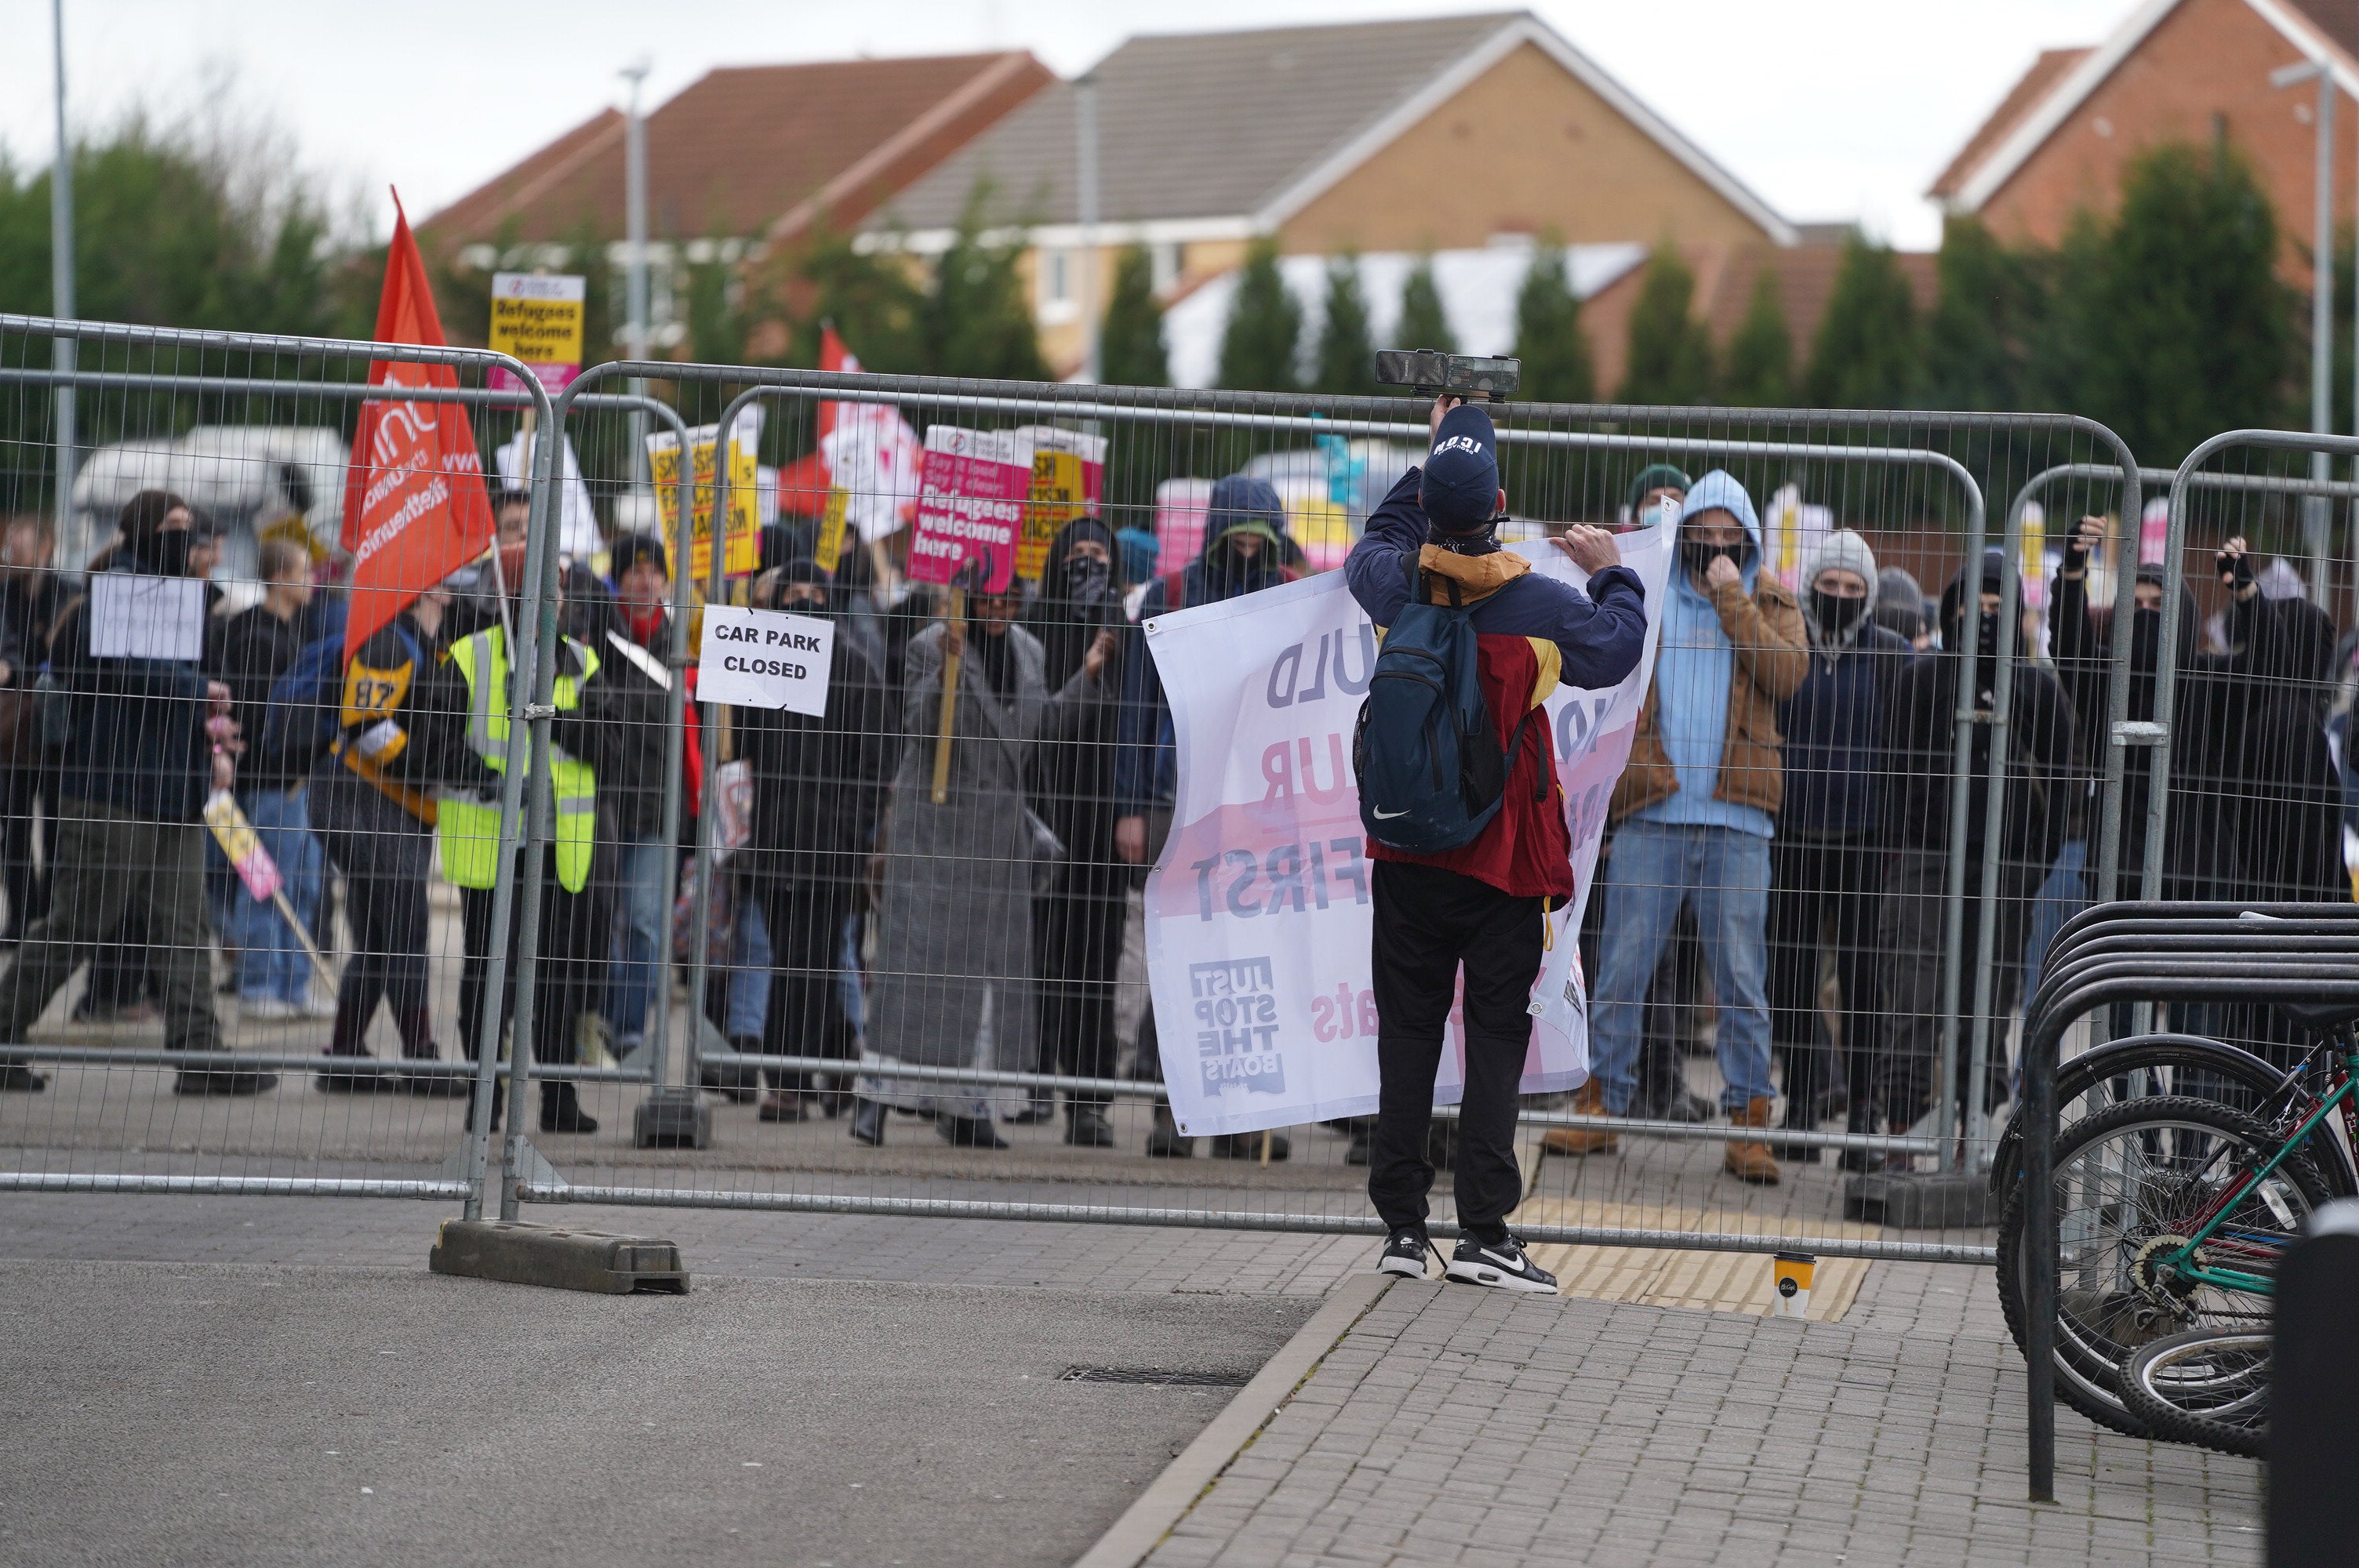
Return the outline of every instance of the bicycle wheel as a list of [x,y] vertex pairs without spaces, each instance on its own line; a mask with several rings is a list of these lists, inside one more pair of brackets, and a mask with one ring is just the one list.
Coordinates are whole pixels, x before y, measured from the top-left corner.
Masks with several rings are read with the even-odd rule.
[[[2196,1327],[2267,1331],[2272,1312],[2267,1294],[2163,1277],[2158,1260],[2180,1245],[2223,1194],[2277,1152],[2279,1141],[2267,1128],[2217,1102],[2176,1096],[2150,1096],[2122,1103],[2071,1125],[2059,1140],[2053,1180],[2059,1222],[2056,1390],[2068,1405],[2102,1424],[2135,1436],[2151,1433],[2124,1408],[2117,1390],[2119,1366],[2133,1349]],[[2312,1211],[2331,1197],[2328,1185],[2306,1159],[2296,1156],[2229,1209],[2205,1261],[2265,1275]],[[2024,1345],[2025,1191],[2019,1183],[2002,1217],[1997,1244],[1997,1282],[2007,1324],[2019,1347]]]
[[[2278,1069],[2250,1051],[2220,1041],[2180,1033],[2152,1033],[2112,1042],[2061,1063],[2054,1093],[2060,1124],[2066,1125],[2114,1103],[2112,1084],[2120,1077],[2144,1076],[2150,1085],[2168,1081],[2181,1087],[2165,1091],[2190,1094],[2188,1073],[2205,1074],[2234,1087],[2226,1094],[2205,1094],[2249,1115],[2276,1092],[2282,1076]],[[1989,1184],[1994,1196],[2004,1200],[2020,1179],[2022,1131],[2019,1104],[2002,1130],[1993,1152]],[[2359,1184],[2330,1132],[2323,1139],[2313,1162],[2339,1195],[2359,1195]]]
[[2159,1437],[2245,1457],[2265,1458],[2270,1386],[2271,1333],[2265,1331],[2198,1329],[2149,1342],[2131,1352],[2122,1367],[2118,1386],[2124,1407]]

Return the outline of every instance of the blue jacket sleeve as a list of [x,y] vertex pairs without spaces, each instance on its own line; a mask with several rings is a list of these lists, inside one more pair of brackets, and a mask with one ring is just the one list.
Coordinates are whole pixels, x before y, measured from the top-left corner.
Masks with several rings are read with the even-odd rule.
[[1560,657],[1560,678],[1568,685],[1593,689],[1617,687],[1636,667],[1643,651],[1646,629],[1643,583],[1630,568],[1616,564],[1592,576],[1585,595],[1574,590],[1562,594],[1548,635],[1558,644]]
[[[1165,697],[1141,624],[1133,624],[1123,632],[1120,694],[1115,719],[1114,794],[1118,816],[1142,815],[1156,804],[1156,754],[1160,739]],[[1163,580],[1152,582],[1141,599],[1138,620],[1142,622],[1166,607],[1167,594]]]
[[1368,518],[1362,535],[1348,556],[1343,568],[1350,592],[1377,627],[1389,627],[1409,600],[1409,568],[1425,544],[1430,525],[1420,503],[1421,469],[1414,465],[1407,470]]

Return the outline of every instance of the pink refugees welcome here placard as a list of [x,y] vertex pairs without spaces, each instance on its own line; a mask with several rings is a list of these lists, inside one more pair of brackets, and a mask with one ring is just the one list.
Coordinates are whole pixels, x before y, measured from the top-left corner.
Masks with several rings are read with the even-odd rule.
[[988,432],[939,425],[927,428],[915,530],[909,551],[908,578],[917,582],[949,583],[970,558],[981,561],[981,592],[1006,593],[1015,579],[1017,548],[1033,477],[1033,443],[1027,432]]

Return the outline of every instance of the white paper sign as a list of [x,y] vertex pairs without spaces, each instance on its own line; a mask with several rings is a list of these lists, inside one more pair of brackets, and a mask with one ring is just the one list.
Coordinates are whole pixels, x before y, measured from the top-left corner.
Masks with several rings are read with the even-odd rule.
[[[1146,891],[1146,944],[1159,1048],[1176,1122],[1190,1136],[1241,1132],[1375,1112],[1379,1096],[1371,959],[1370,866],[1350,761],[1350,735],[1376,657],[1375,631],[1335,571],[1259,593],[1156,617],[1145,632],[1172,708],[1180,766],[1173,830]],[[1670,530],[1626,534],[1616,542],[1648,591],[1646,651],[1629,677],[1608,691],[1561,687],[1545,702],[1571,838],[1576,897],[1550,919],[1550,946],[1532,993],[1533,1033],[1521,1085],[1527,1094],[1576,1087],[1588,1078],[1585,979],[1577,962],[1577,937],[1614,784],[1625,763],[1649,676],[1671,546]],[[1435,1087],[1437,1104],[1455,1104],[1463,1093],[1462,1039],[1454,1011]],[[1545,542],[1516,546],[1541,574],[1579,584],[1583,576]]]
[[91,653],[94,657],[125,657],[194,663],[202,659],[205,603],[202,581],[192,578],[166,578],[103,571],[91,576]]
[[697,696],[702,700],[792,711],[810,716],[823,716],[826,707],[835,626],[829,619],[710,603],[704,608]]

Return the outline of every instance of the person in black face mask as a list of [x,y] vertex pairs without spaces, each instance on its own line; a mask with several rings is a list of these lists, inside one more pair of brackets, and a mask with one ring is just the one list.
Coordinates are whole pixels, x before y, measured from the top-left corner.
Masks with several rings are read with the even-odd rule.
[[[2334,768],[2310,697],[2318,674],[2310,622],[2320,613],[2303,600],[2271,600],[2260,592],[2245,539],[2235,535],[2217,549],[2211,565],[2223,592],[2226,647],[2213,652],[2200,645],[2194,596],[2182,581],[2178,600],[2168,828],[2162,844],[2162,896],[2167,899],[2338,900],[2350,896],[2342,864]],[[2105,519],[2086,516],[2070,537],[2052,592],[2050,617],[2058,671],[2081,719],[2083,761],[2092,777],[2081,809],[2093,841],[2102,831],[2100,784],[2113,651],[2088,598],[2089,564],[2107,535]],[[2140,563],[2134,589],[2128,719],[2153,719],[2166,582],[2159,564]],[[2153,753],[2143,746],[2125,749],[2117,896],[2136,897],[2147,847],[2147,812]],[[2178,1023],[2274,1052],[2291,1044],[2289,1030],[2272,1012],[2208,1009],[2182,1014]]]
[[[2007,569],[2003,553],[1993,548],[1973,573],[1962,568],[1941,596],[1942,650],[1913,660],[1890,684],[1881,811],[1883,838],[1889,849],[1877,939],[1887,963],[1875,1076],[1875,1101],[1893,1130],[1907,1129],[1931,1106],[1942,1030],[1941,985],[1955,721],[1961,681],[1970,681],[1973,708],[1986,715],[1995,701],[1998,620]],[[1968,868],[1961,1007],[1968,1006],[1977,966],[1992,968],[1993,1042],[2002,1042],[2019,989],[2031,900],[2060,848],[2071,816],[2075,726],[2071,705],[2054,676],[2032,660],[2017,638],[2008,710],[1995,946],[1987,956],[1979,951],[1981,868],[1994,725],[1973,725],[1967,849]],[[1984,1104],[1994,1105],[2006,1075],[2005,1051],[1994,1045]],[[1967,1070],[1962,1043],[1958,1069]]]
[[[206,677],[202,586],[190,579],[191,509],[178,494],[149,490],[134,496],[120,515],[121,540],[103,569],[91,572],[86,593],[64,611],[49,649],[52,670],[64,697],[68,730],[60,782],[59,859],[50,912],[28,929],[14,963],[0,979],[0,1039],[19,1041],[75,970],[135,908],[144,909],[165,1008],[168,1049],[212,1052],[223,1048],[210,977],[201,808],[209,791],[233,785],[234,751],[242,746],[227,686]],[[192,1095],[253,1095],[276,1087],[269,1073],[197,1069],[179,1073],[174,1091]],[[44,1081],[27,1066],[0,1057],[0,1082],[13,1089],[38,1089]]]
[[[1115,1072],[1114,979],[1122,948],[1129,876],[1114,843],[1114,770],[1116,709],[1111,703],[1061,705],[1043,730],[1031,764],[1033,806],[1064,845],[1070,858],[1057,886],[1033,901],[1034,961],[1038,982],[1038,1071],[1106,1079]],[[1123,589],[1114,579],[1115,536],[1100,520],[1087,515],[1067,524],[1051,543],[1039,592],[1024,620],[1042,646],[1048,685],[1059,688],[1081,668],[1093,647],[1116,655],[1115,628],[1124,627]],[[1065,1142],[1081,1147],[1112,1147],[1105,1097],[1080,1096],[1067,1099]],[[1031,1114],[1049,1108],[1043,1100]]]
[[[1778,708],[1786,789],[1771,855],[1767,985],[1774,1053],[1782,1063],[1783,1128],[1807,1130],[1846,1107],[1853,1130],[1873,1130],[1873,1044],[1881,975],[1874,946],[1884,850],[1877,838],[1878,771],[1886,731],[1886,696],[1894,678],[1916,654],[1908,640],[1876,622],[1879,578],[1875,555],[1858,533],[1840,529],[1829,535],[1807,563],[1804,606],[1810,656],[1804,682]],[[1840,995],[1835,1042],[1829,1042],[1820,1022],[1819,982],[1822,947],[1832,952]],[[1772,1143],[1780,1158],[1815,1160],[1815,1151]]]

